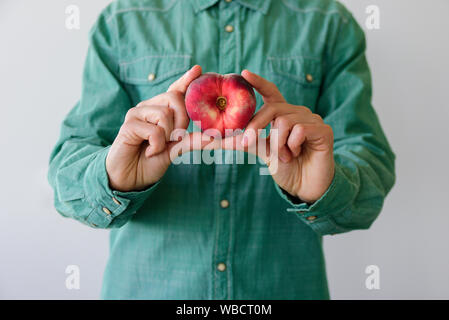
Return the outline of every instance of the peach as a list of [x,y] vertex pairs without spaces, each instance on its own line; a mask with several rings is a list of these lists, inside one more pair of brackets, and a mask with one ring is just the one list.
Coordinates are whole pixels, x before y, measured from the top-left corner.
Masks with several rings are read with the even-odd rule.
[[222,75],[215,73],[206,73],[191,82],[187,90],[185,98],[186,108],[190,119],[200,126],[201,131],[209,129],[215,129],[219,131],[222,137],[230,134],[225,133],[225,129],[240,130],[244,129],[255,112],[256,106],[256,97],[252,86],[241,76],[237,74],[230,74]]

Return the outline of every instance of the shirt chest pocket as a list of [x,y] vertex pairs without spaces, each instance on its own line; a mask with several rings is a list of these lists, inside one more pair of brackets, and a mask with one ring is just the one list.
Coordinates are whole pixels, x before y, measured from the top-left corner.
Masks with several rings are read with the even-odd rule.
[[269,57],[267,60],[271,81],[275,83],[278,87],[288,103],[292,104],[305,106],[314,111],[318,100],[322,81],[322,67],[320,59],[300,57]]
[[191,55],[180,55],[151,55],[138,58],[131,61],[125,61],[120,64],[120,79],[126,88],[134,105],[140,102],[151,98],[166,91],[170,85],[172,83],[190,68],[191,60]]

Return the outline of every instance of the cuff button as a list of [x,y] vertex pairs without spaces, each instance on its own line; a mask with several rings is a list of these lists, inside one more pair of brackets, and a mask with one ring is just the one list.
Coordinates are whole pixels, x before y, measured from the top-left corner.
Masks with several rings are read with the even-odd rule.
[[314,79],[312,75],[311,74],[307,74],[306,77],[307,82],[311,83],[311,81],[312,83]]
[[309,221],[313,221],[317,219],[317,217],[315,216],[311,216],[307,217],[308,222]]
[[108,208],[104,207],[103,208],[102,210],[104,210],[102,211],[109,215],[113,214],[112,213]]

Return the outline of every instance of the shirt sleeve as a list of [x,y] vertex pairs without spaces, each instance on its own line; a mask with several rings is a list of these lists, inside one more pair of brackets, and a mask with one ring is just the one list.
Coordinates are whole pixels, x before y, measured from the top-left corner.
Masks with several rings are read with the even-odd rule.
[[278,194],[290,204],[287,210],[294,213],[320,235],[342,233],[357,229],[368,229],[380,212],[385,198],[395,182],[394,155],[380,125],[378,118],[371,104],[372,90],[370,72],[365,55],[366,43],[364,33],[353,17],[349,15],[348,19],[341,20],[334,41],[330,46],[330,53],[324,66],[325,75],[316,112],[332,127],[334,134],[334,146],[335,174],[331,185],[322,197],[311,205],[302,202],[286,193],[275,183]]
[[84,70],[81,99],[65,118],[62,125],[59,139],[50,157],[48,179],[54,191],[55,207],[60,214],[66,217],[70,217],[90,226],[98,228],[122,227],[143,204],[156,185],[140,192],[129,192],[125,193],[112,190],[109,186],[108,176],[106,171],[105,162],[109,148],[117,134],[127,112],[131,106],[129,97],[118,78],[119,70],[119,52],[114,35],[114,22],[102,14],[90,32],[89,38],[90,42]]

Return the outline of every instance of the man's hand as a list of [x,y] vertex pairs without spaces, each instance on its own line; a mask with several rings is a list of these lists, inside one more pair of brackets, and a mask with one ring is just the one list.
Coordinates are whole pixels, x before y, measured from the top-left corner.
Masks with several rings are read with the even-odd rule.
[[187,88],[192,81],[202,74],[201,66],[195,66],[170,86],[167,92],[140,103],[135,107],[130,109],[126,115],[125,120],[119,132],[110,149],[106,159],[106,169],[108,174],[110,187],[115,190],[125,192],[142,190],[155,183],[163,176],[171,163],[169,154],[171,149],[177,142],[169,141],[175,130],[180,129],[180,133],[185,132],[190,122],[185,108],[184,97]]
[[274,179],[279,186],[292,195],[299,198],[303,201],[310,203],[319,199],[329,187],[334,177],[333,132],[331,127],[325,124],[320,116],[311,112],[308,108],[288,104],[276,86],[262,77],[248,71],[244,70],[241,75],[263,96],[264,104],[249,123],[241,140],[242,147],[246,148],[257,142],[257,135],[252,133],[264,128],[271,123],[271,130],[277,130],[277,135],[269,135],[278,137],[277,150],[269,150],[279,156],[279,161],[275,171],[269,163],[267,164]]

